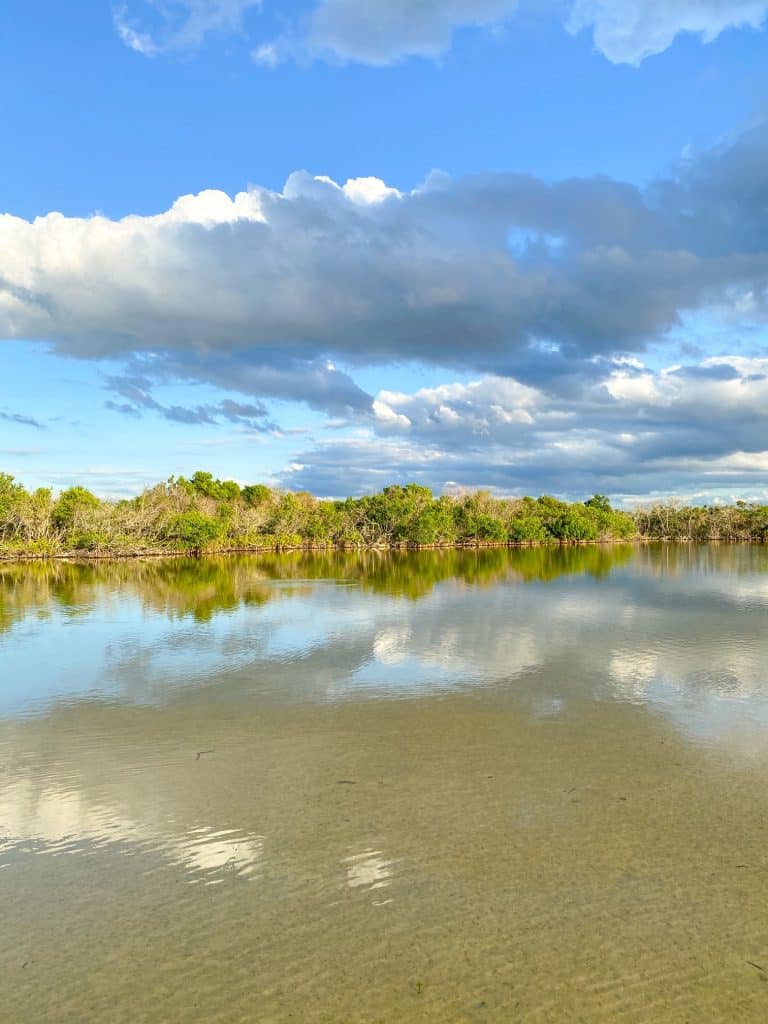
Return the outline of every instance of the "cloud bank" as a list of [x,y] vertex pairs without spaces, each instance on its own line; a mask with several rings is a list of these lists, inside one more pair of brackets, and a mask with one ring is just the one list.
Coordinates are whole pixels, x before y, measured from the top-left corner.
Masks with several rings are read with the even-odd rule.
[[152,216],[70,218],[54,212],[30,222],[5,213],[0,218],[0,338],[52,340],[60,352],[85,358],[146,356],[177,376],[223,384],[229,376],[248,384],[247,393],[293,397],[286,381],[300,372],[317,404],[359,407],[366,401],[349,377],[334,369],[334,358],[353,366],[406,360],[519,377],[522,381],[565,376],[595,357],[638,352],[665,335],[686,312],[718,305],[763,323],[768,309],[768,210],[764,198],[764,168],[768,159],[768,129],[763,125],[730,145],[689,158],[675,176],[643,188],[606,178],[577,178],[552,183],[524,174],[492,174],[453,180],[436,174],[411,192],[400,192],[371,177],[339,185],[326,178],[295,172],[279,194],[257,186],[232,198],[216,190],[179,198],[168,211]]
[[597,492],[628,495],[742,493],[768,498],[768,358],[731,357],[707,358],[696,364],[653,371],[634,358],[603,365],[599,375],[568,397],[507,378],[493,376],[405,393],[380,391],[373,404],[375,421],[370,429],[298,454],[282,480],[291,487],[331,495],[346,493],[351,479],[362,492],[393,481],[419,480],[437,490],[491,486],[504,493],[540,493],[547,490],[578,497]]

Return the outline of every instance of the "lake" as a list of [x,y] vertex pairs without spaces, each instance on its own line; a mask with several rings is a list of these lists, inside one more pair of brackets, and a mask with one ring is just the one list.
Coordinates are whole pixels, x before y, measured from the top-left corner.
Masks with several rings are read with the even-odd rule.
[[0,984],[4,1021],[26,1024],[278,1022],[761,1021],[768,1019],[768,549],[748,546],[617,546],[553,549],[259,556],[89,564],[0,564]]

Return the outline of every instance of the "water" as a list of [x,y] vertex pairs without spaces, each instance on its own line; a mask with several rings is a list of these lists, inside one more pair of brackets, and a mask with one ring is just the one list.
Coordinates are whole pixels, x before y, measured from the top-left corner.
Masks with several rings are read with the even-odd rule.
[[768,743],[768,548],[711,546],[263,557],[134,563],[0,565],[0,1019],[21,1024],[488,1021],[765,1021],[768,1017]]

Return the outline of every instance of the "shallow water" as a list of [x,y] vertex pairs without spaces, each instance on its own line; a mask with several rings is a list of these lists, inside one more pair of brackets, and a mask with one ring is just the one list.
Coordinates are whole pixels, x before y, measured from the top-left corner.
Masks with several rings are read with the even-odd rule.
[[768,548],[667,546],[340,556],[275,556],[163,562],[0,566],[0,1019],[25,1024],[204,1022],[765,1021],[768,1017],[768,731]]

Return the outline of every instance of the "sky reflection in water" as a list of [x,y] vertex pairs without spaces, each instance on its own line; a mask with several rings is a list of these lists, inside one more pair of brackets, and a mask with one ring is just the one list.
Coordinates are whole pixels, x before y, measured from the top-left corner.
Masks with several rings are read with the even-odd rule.
[[534,715],[554,713],[575,699],[627,700],[659,709],[684,728],[711,740],[747,723],[767,723],[768,559],[761,548],[618,548],[342,556],[292,556],[112,565],[5,566],[0,572],[0,716],[43,714],[53,705],[90,699],[157,705],[184,699],[310,701],[404,698],[481,685],[510,685]]

